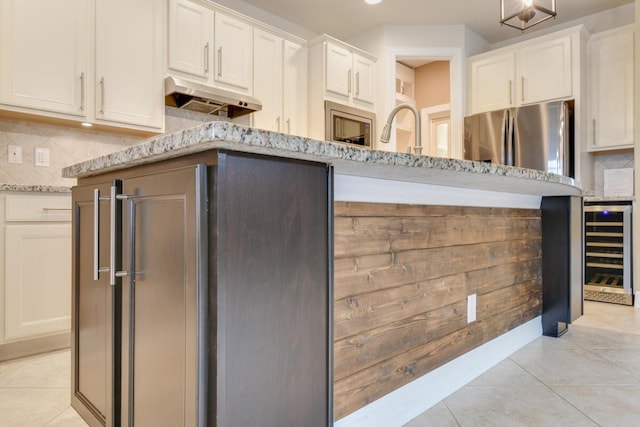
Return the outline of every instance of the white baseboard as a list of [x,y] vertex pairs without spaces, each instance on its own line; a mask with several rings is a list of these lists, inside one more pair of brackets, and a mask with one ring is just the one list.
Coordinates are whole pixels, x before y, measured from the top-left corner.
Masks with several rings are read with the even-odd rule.
[[540,316],[492,340],[377,400],[353,413],[335,422],[333,427],[387,427],[402,426],[497,364],[519,349],[542,335],[541,317]]

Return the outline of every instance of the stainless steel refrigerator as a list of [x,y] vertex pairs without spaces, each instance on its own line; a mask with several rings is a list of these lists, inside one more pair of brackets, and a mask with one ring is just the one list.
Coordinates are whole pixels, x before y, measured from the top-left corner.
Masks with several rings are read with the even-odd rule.
[[573,101],[555,101],[545,103],[482,113],[466,117],[464,121],[464,159],[473,160],[514,166],[574,177],[573,142]]

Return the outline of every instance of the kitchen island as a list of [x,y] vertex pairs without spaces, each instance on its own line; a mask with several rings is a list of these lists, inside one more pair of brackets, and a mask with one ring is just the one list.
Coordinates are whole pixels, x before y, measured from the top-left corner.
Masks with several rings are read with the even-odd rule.
[[[74,284],[73,405],[84,417],[109,422],[146,413],[142,393],[155,391],[161,400],[164,388],[132,381],[138,361],[130,359],[133,329],[150,346],[164,338],[150,327],[133,328],[135,294],[153,274],[147,265],[140,274],[133,248],[146,233],[169,230],[172,220],[164,220],[160,210],[146,212],[132,200],[153,200],[156,207],[169,200],[182,201],[171,214],[192,233],[187,240],[176,233],[173,248],[168,237],[166,253],[179,249],[185,264],[193,262],[193,278],[172,272],[159,260],[165,275],[176,274],[174,282],[184,284],[176,317],[181,323],[180,340],[190,349],[176,356],[187,373],[174,381],[186,404],[175,410],[185,425],[238,425],[224,417],[252,406],[262,413],[261,425],[292,425],[293,420],[306,425],[358,425],[396,425],[422,411],[414,393],[439,387],[434,376],[458,362],[458,373],[440,379],[442,391],[466,381],[541,334],[542,294],[542,199],[582,195],[572,179],[531,170],[481,163],[377,151],[274,133],[216,121],[64,169],[64,176],[80,178],[74,192],[74,258],[77,279]],[[108,216],[107,197],[127,206],[116,220],[126,231],[141,215],[153,220],[139,238],[120,236],[111,241],[124,252],[112,287],[93,280],[92,242],[92,226],[98,202],[100,215]],[[82,324],[82,282],[96,289],[92,304],[104,297],[113,317],[103,328],[105,336],[124,335],[110,342],[104,356],[82,346],[92,328]],[[262,381],[254,386],[299,399],[298,404],[253,399],[247,389],[229,387],[229,383],[242,383],[256,376]],[[121,181],[144,180],[173,187],[154,198],[133,184],[120,193]],[[101,380],[83,373],[83,364],[93,356],[92,364],[105,364]],[[92,381],[110,382],[106,398],[97,391],[93,397],[105,405],[91,403]],[[283,382],[258,371],[262,360],[291,380]],[[282,311],[285,320],[269,318],[270,329],[257,327],[270,313]],[[244,241],[235,249],[220,244],[237,239]],[[158,180],[157,172],[186,175]],[[116,194],[110,198],[108,182],[115,180]],[[109,235],[109,226],[99,223],[100,234]],[[164,300],[162,310],[173,313],[172,305]],[[267,284],[275,290],[251,293]],[[314,391],[300,394],[301,389],[314,385]],[[245,363],[234,367],[230,360],[236,358]],[[100,253],[97,270],[105,270],[103,263]],[[208,209],[185,208],[200,203]],[[306,398],[326,403],[309,405]],[[297,271],[282,275],[293,264]],[[86,263],[90,273],[78,273]],[[246,289],[230,297],[236,287]],[[190,175],[192,184],[181,184]],[[184,195],[191,187],[195,196]]]

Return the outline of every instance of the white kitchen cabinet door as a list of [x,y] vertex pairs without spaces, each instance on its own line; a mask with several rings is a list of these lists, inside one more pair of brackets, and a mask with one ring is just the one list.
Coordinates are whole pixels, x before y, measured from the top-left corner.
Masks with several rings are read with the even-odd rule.
[[567,36],[521,48],[518,53],[518,68],[519,88],[518,95],[520,104],[528,104],[569,97],[572,95],[572,65],[571,36]]
[[8,249],[5,254],[5,339],[9,340],[59,332],[70,332],[71,302],[71,224],[59,224],[7,225],[5,231],[5,244]]
[[168,67],[172,70],[183,72],[206,81],[213,74],[209,71],[213,69],[213,33],[214,11],[187,0],[169,0]]
[[137,0],[133,2],[122,0],[98,0],[96,6],[96,119],[161,129],[164,122],[164,77],[163,8],[164,3],[156,0]]
[[475,114],[514,106],[515,98],[515,54],[511,52],[497,54],[484,58],[471,61],[471,114]]
[[590,75],[590,108],[591,150],[630,148],[634,143],[634,30],[632,26],[627,26],[622,28],[598,34],[594,34],[590,40],[590,59],[589,63]]
[[283,104],[284,132],[294,135],[303,136],[307,136],[308,86],[308,51],[306,47],[300,44],[285,40],[284,43],[284,56],[283,71],[284,75],[283,94]]
[[215,43],[215,74],[214,78],[215,82],[231,85],[234,90],[252,95],[252,27],[247,23],[220,13],[215,13],[214,39]]
[[88,78],[87,24],[89,20],[87,2],[83,0],[2,0],[1,5],[1,75],[0,103],[80,116],[84,116]]
[[351,90],[351,80],[353,56],[349,50],[331,43],[325,43],[326,54],[325,75],[326,80],[325,85],[326,90],[349,98]]
[[254,29],[254,96],[262,101],[262,110],[254,113],[254,126],[260,128],[279,132],[283,131],[284,120],[283,113],[283,39],[279,37],[261,30]]
[[374,62],[363,56],[353,53],[353,67],[352,86],[353,88],[352,95],[354,99],[370,103],[374,103]]
[[284,44],[284,58],[283,71],[284,75],[283,102],[284,132],[292,135],[307,136],[307,105],[309,97],[307,92],[308,58],[308,51],[306,47],[300,44],[285,39]]

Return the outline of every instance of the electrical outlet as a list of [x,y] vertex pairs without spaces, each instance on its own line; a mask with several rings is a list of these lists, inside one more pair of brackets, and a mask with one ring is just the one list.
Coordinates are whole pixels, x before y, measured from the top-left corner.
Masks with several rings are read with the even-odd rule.
[[9,145],[9,150],[7,154],[7,160],[11,163],[22,163],[22,146],[20,145]]
[[48,148],[41,148],[37,147],[39,148],[35,148],[35,166],[49,166],[50,164],[50,152]]
[[469,295],[467,299],[468,303],[467,310],[467,322],[470,323],[476,321],[476,311],[477,295],[475,294],[471,294],[473,295]]

